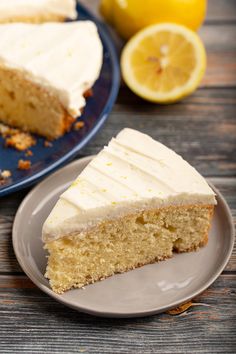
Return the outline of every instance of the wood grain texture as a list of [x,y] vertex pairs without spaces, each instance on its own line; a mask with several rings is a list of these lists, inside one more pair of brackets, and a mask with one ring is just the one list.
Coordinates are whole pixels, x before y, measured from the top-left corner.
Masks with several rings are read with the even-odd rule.
[[175,316],[164,314],[136,319],[103,319],[94,317],[71,310],[56,302],[36,288],[26,277],[21,277],[0,276],[0,303],[1,307],[0,336],[2,353],[40,353],[44,352],[69,353],[141,353],[235,353],[236,337],[235,323],[236,313],[234,304],[236,300],[236,275],[227,274],[220,277],[213,286],[194,300],[198,305],[192,307],[182,314]]
[[235,0],[210,0],[209,2],[208,0],[207,18],[205,24],[219,24],[232,22],[236,22],[236,4]]
[[234,176],[236,165],[235,143],[236,129],[235,119],[236,101],[236,90],[224,89],[198,90],[194,95],[179,103],[172,105],[164,105],[162,106],[148,103],[138,98],[127,89],[125,88],[121,90],[117,103],[114,108],[112,113],[103,128],[95,138],[81,151],[81,155],[89,155],[99,151],[102,146],[123,127],[137,128],[146,133],[150,134],[156,139],[172,148],[190,162],[202,173],[206,176]]
[[[36,288],[32,282],[24,275],[14,256],[11,239],[11,231],[15,213],[20,203],[29,190],[25,190],[0,199],[0,353],[6,354],[11,353],[121,353],[147,354],[152,353],[236,353],[236,244],[231,258],[224,272],[210,288],[192,301],[196,304],[181,314],[174,316],[167,313],[145,318],[122,320],[102,319],[79,313],[59,304]],[[106,142],[121,129],[126,126],[142,130],[174,149],[192,164],[220,190],[230,207],[236,224],[236,64],[236,0],[209,0],[207,21],[199,32],[207,48],[208,62],[207,71],[200,88],[192,96],[177,104],[165,106],[159,106],[145,102],[133,94],[122,83],[119,95],[112,113],[103,128],[89,144],[80,153],[78,157],[97,153]],[[81,0],[96,13],[99,0]],[[122,43],[113,33],[118,49],[122,48]]]

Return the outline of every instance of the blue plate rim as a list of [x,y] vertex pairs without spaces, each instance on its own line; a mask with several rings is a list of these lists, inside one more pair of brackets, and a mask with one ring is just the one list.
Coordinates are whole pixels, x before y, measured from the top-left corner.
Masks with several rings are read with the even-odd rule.
[[108,30],[105,24],[104,24],[97,18],[84,6],[77,2],[77,10],[79,14],[80,9],[87,14],[90,19],[95,22],[99,30],[99,32],[109,51],[111,61],[112,65],[112,85],[110,93],[107,101],[105,106],[102,111],[95,125],[89,133],[70,151],[49,166],[43,169],[39,172],[18,182],[14,183],[9,186],[6,186],[4,189],[0,190],[0,197],[2,197],[30,186],[39,181],[42,177],[46,177],[50,173],[54,171],[58,168],[63,166],[67,162],[68,162],[95,136],[107,119],[109,114],[111,111],[117,97],[120,85],[120,73],[119,62],[117,52],[114,45],[112,41]]

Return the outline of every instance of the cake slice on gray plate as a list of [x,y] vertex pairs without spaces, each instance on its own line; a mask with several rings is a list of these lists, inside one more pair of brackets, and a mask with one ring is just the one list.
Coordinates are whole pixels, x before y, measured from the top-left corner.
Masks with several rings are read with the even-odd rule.
[[207,244],[210,225],[216,200],[214,193],[202,176],[180,156],[170,149],[148,136],[138,131],[126,128],[119,133],[87,166],[72,184],[61,196],[43,226],[43,240],[49,253],[46,275],[54,292],[61,293],[72,288],[78,288],[106,277],[171,257],[174,251],[181,252],[193,251]]

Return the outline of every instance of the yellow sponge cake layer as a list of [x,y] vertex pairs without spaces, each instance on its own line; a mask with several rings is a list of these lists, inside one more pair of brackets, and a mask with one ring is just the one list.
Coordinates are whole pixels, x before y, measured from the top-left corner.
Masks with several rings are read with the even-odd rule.
[[0,65],[0,120],[9,125],[20,128],[23,130],[38,134],[50,139],[54,139],[59,137],[64,134],[68,130],[75,119],[68,114],[57,97],[49,93],[45,88],[30,81],[20,73],[14,70],[10,70],[5,68]]
[[46,275],[50,280],[50,284],[53,290],[57,293],[62,293],[69,289],[83,286],[118,273],[122,273],[140,266],[162,260],[172,257],[174,251],[183,252],[196,250],[207,243],[208,237],[208,232],[213,211],[213,206],[191,206],[187,207],[179,207],[165,208],[158,210],[150,210],[121,218],[113,221],[106,221],[88,231],[85,236],[82,232],[72,236],[66,236],[51,242],[46,243],[45,247],[49,252],[49,257]]
[[44,14],[40,15],[28,16],[23,16],[17,15],[13,17],[6,17],[2,19],[0,17],[0,24],[14,23],[18,22],[29,23],[38,24],[46,22],[64,22],[66,18],[62,16],[54,14]]

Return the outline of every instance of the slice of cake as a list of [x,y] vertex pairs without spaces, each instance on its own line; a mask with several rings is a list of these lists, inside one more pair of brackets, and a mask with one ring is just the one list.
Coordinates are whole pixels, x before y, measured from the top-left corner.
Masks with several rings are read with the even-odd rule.
[[183,252],[196,250],[207,243],[210,224],[216,202],[214,193],[200,174],[176,153],[150,137],[137,131],[129,129],[124,129],[93,159],[73,183],[61,196],[43,226],[43,240],[49,253],[48,263],[45,276],[49,279],[51,287],[55,292],[60,293],[72,288],[78,288],[106,277],[171,257],[174,251]]
[[59,137],[69,130],[70,126],[77,116],[81,115],[81,111],[86,102],[84,95],[87,90],[91,88],[99,76],[103,57],[103,48],[95,24],[89,21],[78,21],[80,22],[57,23],[50,23],[37,25],[17,23],[0,25],[0,121],[9,125],[44,136],[49,139],[54,139]]
[[0,0],[0,23],[23,22],[37,23],[57,21],[63,21],[68,18],[69,19],[74,19],[77,17],[76,6],[76,0]]

